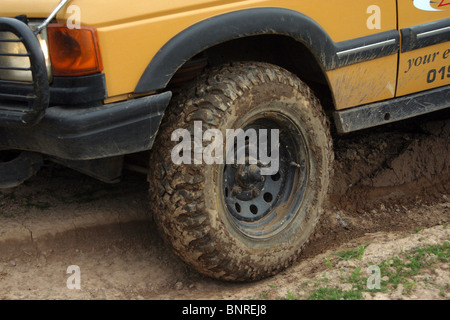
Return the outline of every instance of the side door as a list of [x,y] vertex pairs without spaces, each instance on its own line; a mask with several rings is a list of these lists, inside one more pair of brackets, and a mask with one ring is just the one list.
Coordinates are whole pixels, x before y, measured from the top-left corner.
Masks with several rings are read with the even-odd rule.
[[439,87],[450,84],[450,0],[397,0],[398,10],[398,25],[401,35],[401,45],[399,63],[399,69],[396,96],[402,96]]
[[[334,97],[336,109],[341,110],[394,98],[397,80],[399,55],[398,51],[400,38],[397,26],[397,0],[373,0],[369,1],[353,0],[330,0],[326,1],[296,1],[300,3],[313,3],[318,12],[310,15],[315,20],[328,32],[335,43],[337,48],[337,60],[346,61],[345,65],[327,71],[327,75]],[[316,17],[323,17],[318,21]]]

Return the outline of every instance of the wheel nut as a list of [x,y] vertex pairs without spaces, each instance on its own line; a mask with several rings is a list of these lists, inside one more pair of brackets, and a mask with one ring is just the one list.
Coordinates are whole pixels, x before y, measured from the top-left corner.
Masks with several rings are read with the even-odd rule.
[[259,197],[260,193],[261,195],[261,190],[260,190],[256,188],[252,189],[252,197],[255,198]]

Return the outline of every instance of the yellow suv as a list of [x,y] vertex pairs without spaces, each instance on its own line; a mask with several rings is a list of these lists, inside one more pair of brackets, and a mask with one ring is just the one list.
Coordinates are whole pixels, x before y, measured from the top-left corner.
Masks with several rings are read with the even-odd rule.
[[148,174],[151,210],[164,237],[182,259],[201,273],[218,279],[238,281],[261,279],[285,269],[296,259],[308,241],[323,210],[331,177],[333,156],[331,133],[342,134],[392,122],[450,107],[450,0],[340,0],[232,0],[121,1],[117,0],[0,0],[0,188],[14,187],[33,175],[45,160],[55,161],[107,182],[115,182],[121,177],[124,156],[151,150]]

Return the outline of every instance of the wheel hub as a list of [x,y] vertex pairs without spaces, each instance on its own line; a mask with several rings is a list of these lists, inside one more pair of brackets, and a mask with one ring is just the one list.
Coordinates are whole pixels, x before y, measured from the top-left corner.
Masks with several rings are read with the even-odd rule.
[[[296,188],[293,183],[293,178],[300,169],[298,167],[291,164],[293,160],[291,153],[295,151],[294,141],[288,136],[282,138],[279,163],[279,172],[273,175],[262,175],[263,164],[259,161],[251,161],[248,155],[245,159],[245,164],[238,164],[225,165],[224,172],[223,188],[228,211],[235,219],[244,223],[260,221],[269,214],[273,214],[281,203],[287,200],[292,192]],[[270,129],[273,123],[263,124],[259,123],[249,127],[257,130],[265,127]],[[249,149],[248,141],[244,148],[247,155]],[[301,159],[295,159],[297,162]]]
[[230,165],[226,166],[224,173],[226,174],[225,183],[226,200],[229,210],[234,217],[240,220],[251,222],[262,218],[270,211],[271,205],[280,191],[282,183],[281,179],[274,178],[271,176],[262,176],[260,165],[250,164],[236,166]]
[[239,186],[240,186],[245,190],[249,190],[255,188],[256,185],[261,182],[264,182],[265,178],[261,174],[261,169],[259,165],[252,164],[250,165],[242,164],[244,165],[239,165],[238,169],[237,169],[235,178]]

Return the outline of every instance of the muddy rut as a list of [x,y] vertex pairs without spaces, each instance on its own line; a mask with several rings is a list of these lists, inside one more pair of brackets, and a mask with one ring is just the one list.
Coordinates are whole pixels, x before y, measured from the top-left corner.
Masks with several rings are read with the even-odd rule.
[[[107,185],[68,169],[49,163],[36,176],[18,188],[0,191],[0,299],[249,299],[256,296],[271,284],[285,291],[287,286],[315,277],[326,269],[323,263],[324,257],[331,252],[373,241],[387,245],[405,237],[414,237],[418,230],[429,230],[423,238],[433,241],[450,241],[448,229],[442,229],[450,220],[450,112],[441,113],[345,136],[335,136],[334,143],[336,157],[334,181],[326,211],[308,247],[293,267],[274,277],[257,283],[238,284],[221,282],[206,278],[191,270],[172,254],[158,235],[148,208],[148,193],[145,176],[126,171],[123,181],[115,185]],[[69,276],[66,272],[70,265],[79,265],[81,272],[81,290],[69,290],[65,284]],[[439,295],[430,294],[426,297],[438,299]]]

